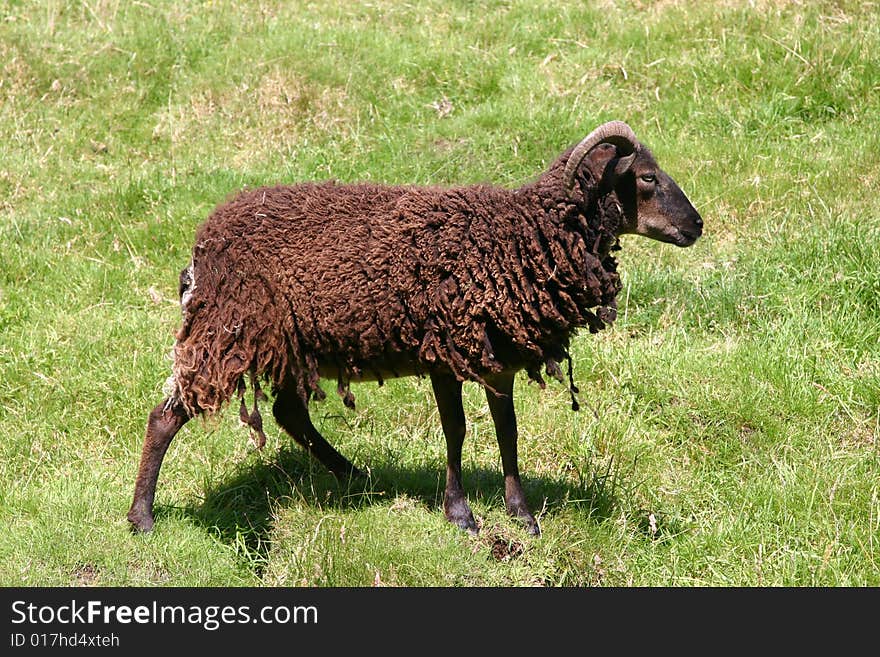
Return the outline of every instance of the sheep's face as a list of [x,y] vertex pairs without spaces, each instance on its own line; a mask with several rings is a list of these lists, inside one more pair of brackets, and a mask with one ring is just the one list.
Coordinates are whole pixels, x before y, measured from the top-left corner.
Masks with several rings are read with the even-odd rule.
[[615,173],[613,187],[622,207],[625,217],[621,232],[636,234],[683,247],[692,245],[702,234],[703,221],[700,215],[673,179],[659,167],[648,149],[641,147],[627,170]]

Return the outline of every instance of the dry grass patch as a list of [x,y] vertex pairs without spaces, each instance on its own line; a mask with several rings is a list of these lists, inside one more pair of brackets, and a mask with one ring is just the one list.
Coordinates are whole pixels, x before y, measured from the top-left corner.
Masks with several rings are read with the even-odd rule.
[[299,142],[310,137],[318,139],[343,139],[350,134],[353,112],[345,89],[320,86],[290,71],[275,69],[262,75],[254,81],[220,89],[202,89],[194,92],[187,99],[170,106],[159,113],[153,133],[154,139],[168,139],[174,149],[209,150],[212,156],[227,160],[236,168],[246,168],[275,154],[295,152]]

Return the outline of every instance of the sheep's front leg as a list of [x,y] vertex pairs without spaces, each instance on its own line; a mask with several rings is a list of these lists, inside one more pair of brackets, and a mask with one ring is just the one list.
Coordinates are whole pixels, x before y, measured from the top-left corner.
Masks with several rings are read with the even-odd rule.
[[189,415],[181,405],[166,399],[150,412],[136,481],[133,501],[127,516],[134,530],[146,532],[151,530],[154,524],[153,506],[158,475],[165,454],[174,436],[189,419]]
[[513,387],[515,372],[495,375],[488,381],[499,394],[487,389],[486,393],[488,403],[493,420],[501,456],[505,485],[505,503],[509,514],[523,521],[531,535],[540,536],[540,529],[537,521],[529,510],[521,484],[518,467],[517,443],[518,435],[513,398]]
[[449,521],[473,535],[478,534],[478,528],[466,498],[461,481],[461,463],[462,447],[466,431],[466,423],[462,401],[462,383],[451,374],[431,373],[431,381],[447,446],[447,468],[446,485],[443,504],[445,516]]
[[328,470],[338,478],[343,479],[363,476],[361,472],[356,468],[330,444],[323,437],[312,424],[306,405],[295,390],[285,388],[278,391],[273,406],[273,413],[278,424],[314,457],[318,459]]

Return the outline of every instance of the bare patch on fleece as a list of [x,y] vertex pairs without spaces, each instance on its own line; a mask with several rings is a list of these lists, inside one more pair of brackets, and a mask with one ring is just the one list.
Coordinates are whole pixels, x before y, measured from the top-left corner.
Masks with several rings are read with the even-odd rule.
[[[182,317],[186,318],[187,308],[196,286],[193,262],[191,261],[188,266],[181,271],[179,279],[179,293]],[[163,392],[169,399],[168,404],[180,400],[180,392],[174,365],[174,348],[169,354],[169,358],[172,362],[172,372],[163,385]]]

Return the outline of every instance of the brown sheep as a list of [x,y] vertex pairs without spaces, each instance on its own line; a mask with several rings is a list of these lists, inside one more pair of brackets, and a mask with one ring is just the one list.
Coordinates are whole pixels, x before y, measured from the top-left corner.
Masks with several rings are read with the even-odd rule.
[[[542,370],[561,381],[560,361],[567,361],[572,406],[577,409],[569,352],[570,340],[580,327],[595,333],[614,321],[620,281],[614,256],[620,234],[633,233],[688,247],[701,235],[703,219],[625,122],[605,123],[563,154],[538,179],[515,190],[483,185],[448,188],[367,184],[307,183],[247,190],[215,210],[197,231],[191,264],[181,273],[180,289],[183,323],[177,334],[166,398],[150,413],[129,519],[134,529],[148,531],[153,527],[153,502],[161,462],[174,435],[193,416],[217,411],[238,394],[241,419],[251,426],[261,445],[265,441],[257,401],[264,398],[259,381],[272,385],[274,418],[291,436],[338,477],[349,477],[358,471],[320,435],[309,419],[308,400],[324,398],[319,379],[335,379],[346,406],[355,406],[349,383],[425,374],[430,377],[447,444],[447,478],[443,509],[448,520],[472,533],[478,530],[461,484],[461,451],[466,428],[461,393],[465,379],[485,387],[501,453],[507,510],[537,536],[541,530],[526,503],[518,472],[516,420],[512,393],[515,374],[522,369],[543,387]],[[248,380],[254,390],[253,410],[248,412],[244,398]]]

